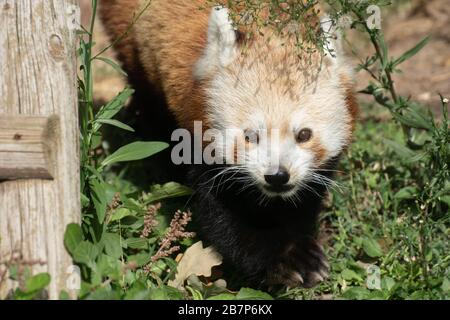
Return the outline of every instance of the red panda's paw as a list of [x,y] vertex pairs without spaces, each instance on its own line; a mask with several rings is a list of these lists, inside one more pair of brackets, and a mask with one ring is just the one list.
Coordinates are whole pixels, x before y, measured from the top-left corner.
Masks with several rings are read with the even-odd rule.
[[328,278],[329,266],[325,255],[320,245],[314,240],[309,239],[302,243],[291,246],[286,253],[275,266],[271,271],[269,269],[267,283],[272,284],[281,284],[291,288],[300,286],[302,287],[309,288],[313,287],[327,278]]

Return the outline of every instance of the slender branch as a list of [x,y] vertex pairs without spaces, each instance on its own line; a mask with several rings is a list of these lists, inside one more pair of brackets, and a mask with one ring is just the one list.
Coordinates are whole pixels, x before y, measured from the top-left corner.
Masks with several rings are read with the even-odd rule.
[[[354,13],[362,23],[367,33],[369,34],[372,45],[373,45],[377,55],[381,61],[382,64],[384,65],[386,61],[387,57],[384,57],[383,53],[381,49],[377,38],[374,31],[370,29],[361,13],[355,9],[356,10],[353,10]],[[385,68],[383,68],[383,72],[384,72],[388,80],[389,85],[387,89],[388,89],[392,97],[393,101],[397,104],[399,100],[395,88],[394,82],[392,78],[391,72]]]
[[151,4],[151,0],[149,0],[144,6],[132,20],[132,21],[128,26],[125,32],[113,41],[107,46],[104,48],[91,59],[91,61],[96,59],[107,51],[125,38],[129,33],[136,23],[148,8]]

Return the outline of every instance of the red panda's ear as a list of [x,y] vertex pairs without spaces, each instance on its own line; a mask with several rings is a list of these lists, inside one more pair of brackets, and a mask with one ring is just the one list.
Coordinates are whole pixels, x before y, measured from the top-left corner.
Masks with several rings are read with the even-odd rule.
[[343,54],[342,35],[336,22],[331,19],[327,14],[321,18],[321,28],[326,40],[325,43],[325,52],[333,64],[338,64]]
[[198,79],[202,79],[209,75],[213,71],[217,68],[225,67],[231,63],[236,56],[237,50],[237,38],[235,29],[229,15],[228,9],[220,6],[213,8],[209,20],[207,39],[207,43],[202,56],[196,64],[194,70],[194,77]]

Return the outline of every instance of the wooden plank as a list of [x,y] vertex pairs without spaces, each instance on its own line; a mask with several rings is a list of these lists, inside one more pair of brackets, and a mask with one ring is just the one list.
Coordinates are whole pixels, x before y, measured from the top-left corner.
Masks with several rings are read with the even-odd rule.
[[[36,125],[24,122],[21,128],[26,144],[1,143],[4,149],[11,152],[38,151],[49,148],[54,156],[52,170],[45,169],[50,172],[54,180],[33,179],[0,182],[0,299],[6,296],[18,283],[11,281],[2,281],[1,275],[9,261],[31,266],[33,273],[48,272],[52,278],[47,295],[52,299],[57,299],[61,290],[66,290],[67,268],[73,264],[64,247],[63,236],[67,224],[80,221],[80,200],[78,138],[79,140],[76,77],[77,70],[76,59],[76,27],[79,20],[78,0],[34,0],[30,1],[0,0],[0,117],[3,127],[7,127],[8,117],[15,116],[25,117],[36,116],[51,120],[44,126],[42,120],[35,119]],[[42,126],[55,129],[51,139],[42,138],[41,132]],[[9,140],[17,127],[10,131],[4,130],[1,140]],[[42,167],[47,158],[44,154],[38,161]],[[17,163],[26,167],[30,159],[25,164]]]
[[57,117],[21,116],[0,116],[0,180],[35,179],[53,179],[53,173],[55,164],[52,149],[56,149],[55,147],[58,121]]

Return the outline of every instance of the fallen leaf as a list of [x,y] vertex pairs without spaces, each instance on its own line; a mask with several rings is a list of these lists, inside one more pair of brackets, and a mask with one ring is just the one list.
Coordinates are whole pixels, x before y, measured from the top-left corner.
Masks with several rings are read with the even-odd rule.
[[210,277],[212,272],[212,268],[222,264],[222,257],[211,247],[203,248],[203,243],[199,241],[187,249],[180,261],[177,268],[177,272],[174,280],[169,281],[168,285],[177,288],[181,288],[187,278],[192,275]]
[[182,257],[183,259],[183,254],[181,253],[180,253],[176,256],[175,261],[177,264],[181,261]]

